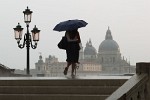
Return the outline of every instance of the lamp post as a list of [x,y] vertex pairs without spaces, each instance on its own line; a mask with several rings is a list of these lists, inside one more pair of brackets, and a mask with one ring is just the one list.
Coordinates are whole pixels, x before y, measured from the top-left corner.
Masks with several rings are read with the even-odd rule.
[[[17,28],[14,28],[15,37],[16,41],[17,39],[18,47],[22,49],[23,48],[24,48],[26,44],[27,52],[27,67],[26,72],[29,76],[30,72],[30,62],[28,61],[30,61],[29,57],[30,59],[30,54],[29,49],[30,51],[30,44],[32,48],[35,49],[37,48],[37,43],[39,40],[39,36],[40,30],[38,30],[38,29],[35,24],[35,28],[34,26],[33,30],[31,30],[32,34],[32,38],[30,33],[29,30],[29,23],[31,22],[32,12],[31,10],[30,12],[30,8],[29,10],[27,6],[27,10],[26,8],[24,12],[23,10],[24,16],[24,22],[26,23],[27,31],[24,35],[23,44],[20,44],[20,40],[22,39],[23,28],[21,26],[19,22],[17,26],[15,27]],[[32,41],[34,41],[34,45],[33,46]]]

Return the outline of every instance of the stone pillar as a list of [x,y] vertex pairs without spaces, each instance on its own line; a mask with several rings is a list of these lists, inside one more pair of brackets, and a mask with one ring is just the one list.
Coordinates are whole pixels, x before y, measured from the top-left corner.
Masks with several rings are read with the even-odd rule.
[[136,63],[136,74],[147,73],[150,77],[149,73],[150,75],[150,63],[142,62],[138,62],[140,63]]
[[148,82],[147,82],[145,87],[146,89],[144,92],[145,96],[145,100],[150,100],[150,62],[138,62],[140,63],[136,63],[136,74],[140,74],[144,73],[148,75]]

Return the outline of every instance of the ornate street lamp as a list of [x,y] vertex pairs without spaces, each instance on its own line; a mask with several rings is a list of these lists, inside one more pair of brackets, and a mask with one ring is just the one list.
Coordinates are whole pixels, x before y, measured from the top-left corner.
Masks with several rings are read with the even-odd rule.
[[14,28],[15,35],[15,39],[18,41],[20,41],[22,38],[22,32],[23,28],[19,25],[21,24],[19,22],[17,26],[15,27],[17,28]]
[[35,26],[31,32],[32,32],[33,41],[35,42],[35,43],[39,41],[39,34],[40,30],[38,30],[38,28],[36,26],[35,24]]
[[[39,41],[39,37],[40,29],[39,31],[37,27],[36,26],[35,24],[35,26],[31,32],[32,32],[32,38],[30,33],[29,30],[29,23],[31,22],[32,12],[31,10],[30,12],[30,8],[29,10],[27,6],[27,8],[24,12],[23,10],[24,16],[24,22],[26,23],[27,31],[24,35],[24,37],[23,44],[20,44],[20,40],[22,39],[23,28],[21,26],[19,22],[17,26],[15,27],[17,28],[14,28],[15,37],[16,41],[17,39],[18,47],[22,49],[23,48],[24,48],[26,44],[27,52],[27,67],[26,72],[29,76],[30,72],[30,64],[29,60],[30,56],[29,58],[30,54],[29,50],[30,48],[30,44],[32,48],[35,49],[36,49],[37,45],[37,42]],[[33,46],[32,41],[34,41],[34,45]]]
[[27,25],[28,24],[31,22],[32,15],[32,11],[30,11],[30,8],[29,10],[27,6],[27,10],[26,8],[24,12],[23,10],[24,16],[24,21]]

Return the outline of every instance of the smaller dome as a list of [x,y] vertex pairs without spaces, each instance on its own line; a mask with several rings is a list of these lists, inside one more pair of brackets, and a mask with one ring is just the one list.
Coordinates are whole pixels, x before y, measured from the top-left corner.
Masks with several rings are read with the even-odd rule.
[[91,40],[88,40],[90,41],[86,43],[86,46],[84,50],[84,55],[97,55],[96,49],[92,46]]
[[39,58],[38,63],[43,63],[42,56],[41,52]]

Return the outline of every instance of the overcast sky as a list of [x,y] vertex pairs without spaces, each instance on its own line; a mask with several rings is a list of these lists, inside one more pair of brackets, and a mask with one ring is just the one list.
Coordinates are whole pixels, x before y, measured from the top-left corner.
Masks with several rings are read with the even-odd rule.
[[18,21],[24,29],[24,34],[26,31],[26,25],[23,18],[23,12],[28,6],[33,12],[32,20],[30,24],[30,30],[32,30],[35,24],[41,30],[40,37],[40,41],[36,50],[30,49],[30,64],[31,68],[35,67],[34,63],[38,61],[39,57],[39,52],[41,52],[44,60],[50,55],[54,55],[59,58],[59,61],[65,61],[66,58],[65,51],[58,49],[57,45],[61,38],[64,34],[64,32],[59,32],[53,31],[54,26],[61,21],[64,21],[70,19],[82,19],[89,23],[86,27],[79,29],[83,46],[84,48],[87,41],[91,39],[93,45],[96,49],[98,51],[99,46],[101,42],[105,39],[105,35],[108,27],[109,26],[112,33],[113,38],[118,44],[120,48],[121,54],[130,61],[133,66],[138,62],[144,61],[149,62],[150,60],[150,0],[1,0],[0,7],[0,50],[1,48],[0,55],[0,63],[1,63],[11,68],[23,69],[26,68],[26,48],[22,49],[18,48],[16,40],[14,38],[14,32],[13,28],[17,26]]

